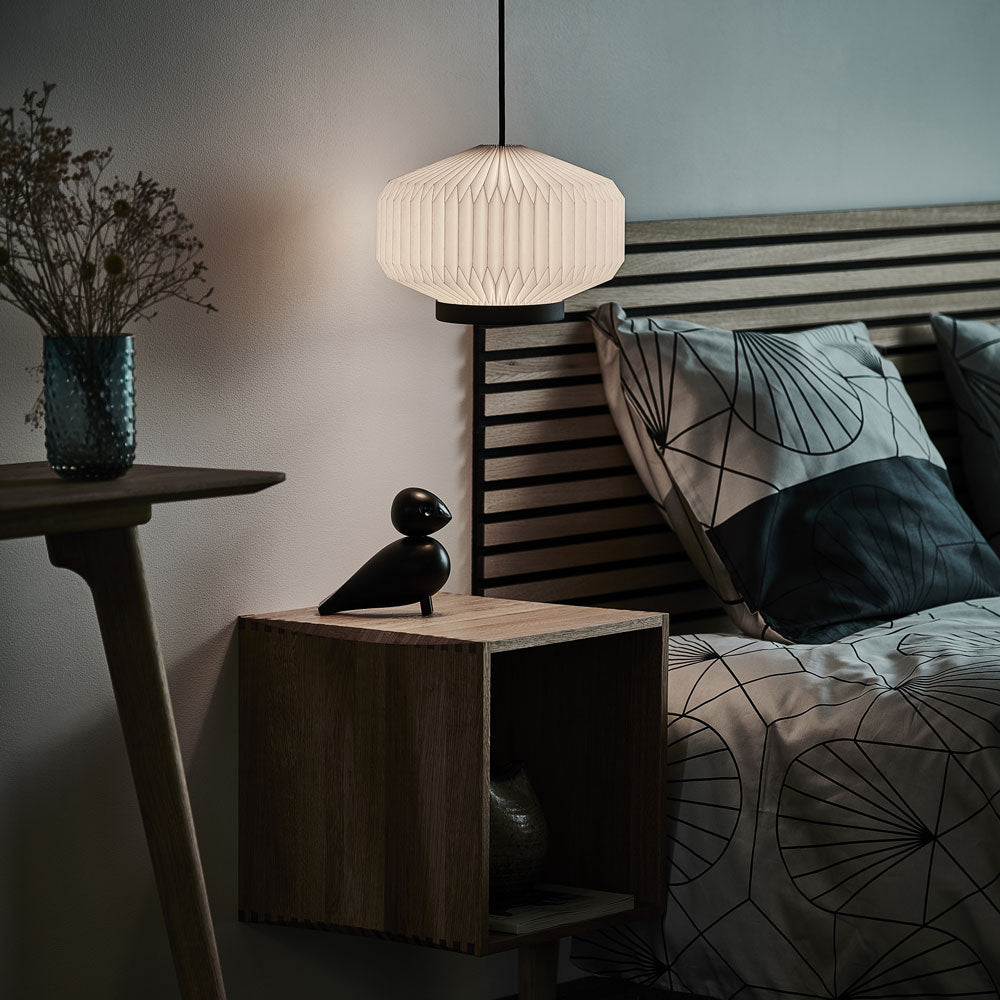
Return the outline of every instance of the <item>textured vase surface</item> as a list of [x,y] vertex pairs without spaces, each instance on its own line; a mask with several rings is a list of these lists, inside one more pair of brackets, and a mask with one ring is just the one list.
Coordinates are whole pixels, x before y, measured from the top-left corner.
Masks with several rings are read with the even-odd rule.
[[119,477],[133,465],[135,452],[134,341],[131,335],[93,337],[44,337],[45,432],[47,458],[52,469],[62,478],[70,480],[104,480]]
[[491,907],[509,905],[529,897],[533,886],[540,879],[548,848],[548,829],[541,805],[528,779],[523,762],[517,762],[492,771],[490,783],[490,857],[489,886]]

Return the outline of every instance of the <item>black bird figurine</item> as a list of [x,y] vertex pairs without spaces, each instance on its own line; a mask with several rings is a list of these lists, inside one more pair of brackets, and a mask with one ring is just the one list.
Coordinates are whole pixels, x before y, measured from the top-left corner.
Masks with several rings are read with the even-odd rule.
[[390,515],[393,526],[406,537],[391,542],[376,553],[337,590],[319,605],[318,614],[323,615],[362,608],[398,606],[419,602],[422,615],[433,615],[432,596],[442,588],[449,576],[451,565],[449,556],[443,545],[429,536],[450,522],[452,516],[446,505],[434,494],[420,488],[408,488],[399,492],[393,500]]

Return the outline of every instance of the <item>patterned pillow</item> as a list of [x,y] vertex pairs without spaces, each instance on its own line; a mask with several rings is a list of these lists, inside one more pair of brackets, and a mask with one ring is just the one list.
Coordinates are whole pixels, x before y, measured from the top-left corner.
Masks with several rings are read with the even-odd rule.
[[964,470],[979,528],[996,551],[1000,552],[1000,326],[988,322],[956,319],[936,313],[931,318],[946,379],[956,407]]
[[794,642],[829,642],[869,625],[933,606],[1000,593],[1000,561],[956,501],[942,459],[928,437],[893,365],[870,343],[864,323],[829,326],[792,334],[724,331],[661,318],[627,318],[619,305],[603,305],[592,317],[608,403],[638,473],[696,564],[744,632]]

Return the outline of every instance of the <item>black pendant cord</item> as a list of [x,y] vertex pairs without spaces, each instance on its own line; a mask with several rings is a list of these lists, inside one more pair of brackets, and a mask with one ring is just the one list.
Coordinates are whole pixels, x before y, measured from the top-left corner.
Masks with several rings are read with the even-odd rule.
[[498,145],[502,147],[505,145],[505,29],[504,0],[498,0],[499,7],[498,22],[498,44],[499,48],[498,57],[499,107],[499,138]]

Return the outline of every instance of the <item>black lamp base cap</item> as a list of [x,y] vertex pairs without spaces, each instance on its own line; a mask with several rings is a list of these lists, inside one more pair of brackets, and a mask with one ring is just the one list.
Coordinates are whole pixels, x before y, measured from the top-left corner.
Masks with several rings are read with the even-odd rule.
[[439,321],[477,326],[511,326],[563,321],[565,313],[563,301],[533,305],[501,306],[485,306],[469,305],[436,301],[436,317]]

